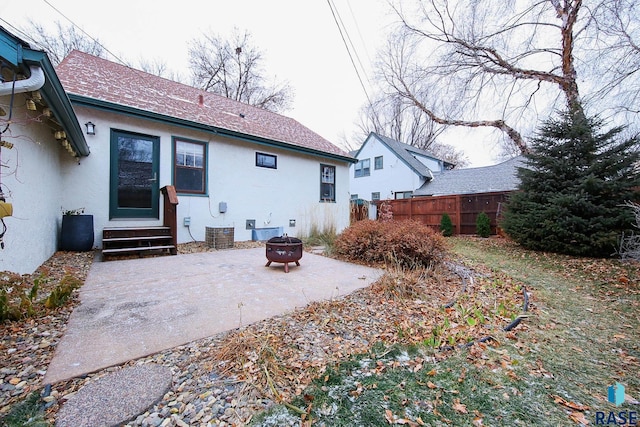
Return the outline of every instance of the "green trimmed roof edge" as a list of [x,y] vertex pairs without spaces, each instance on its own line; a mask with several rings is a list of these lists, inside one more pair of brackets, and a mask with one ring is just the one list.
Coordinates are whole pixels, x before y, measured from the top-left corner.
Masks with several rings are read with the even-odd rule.
[[43,69],[45,76],[45,83],[39,90],[50,107],[56,119],[63,128],[68,137],[73,148],[81,156],[87,156],[91,153],[74,111],[71,102],[58,77],[52,64],[44,51],[34,50],[24,41],[0,26],[0,42],[2,46],[0,54],[9,54],[12,49],[16,54],[16,58],[5,58],[15,66],[21,66],[26,69],[31,65],[38,66]]
[[357,163],[356,159],[292,144],[246,134],[218,127],[212,126],[144,110],[80,95],[70,93],[68,95],[71,102],[77,105],[93,108],[105,111],[118,113],[130,116],[178,126],[190,129],[213,133],[222,136],[262,145],[281,148],[287,150],[323,157],[350,163]]

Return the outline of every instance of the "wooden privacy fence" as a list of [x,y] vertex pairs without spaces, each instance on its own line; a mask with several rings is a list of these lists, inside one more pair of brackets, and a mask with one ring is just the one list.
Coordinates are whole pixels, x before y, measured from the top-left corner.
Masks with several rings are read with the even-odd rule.
[[369,202],[361,199],[351,200],[350,205],[350,224],[354,224],[352,223],[363,220],[368,218],[369,206]]
[[394,200],[384,200],[379,203],[390,203],[394,220],[414,219],[439,231],[442,214],[446,213],[450,215],[454,228],[454,234],[476,234],[476,219],[478,214],[485,212],[491,220],[491,233],[496,234],[496,223],[510,192],[493,192],[489,193],[443,196],[431,196]]

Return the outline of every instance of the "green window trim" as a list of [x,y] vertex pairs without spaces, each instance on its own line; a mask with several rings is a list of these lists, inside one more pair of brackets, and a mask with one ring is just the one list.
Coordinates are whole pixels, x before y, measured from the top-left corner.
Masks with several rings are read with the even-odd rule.
[[159,175],[160,137],[115,129],[111,129],[110,142],[110,179],[109,202],[109,219],[139,218],[150,219],[159,219]]
[[172,141],[172,182],[178,194],[189,195],[207,195],[208,189],[208,142],[173,136]]

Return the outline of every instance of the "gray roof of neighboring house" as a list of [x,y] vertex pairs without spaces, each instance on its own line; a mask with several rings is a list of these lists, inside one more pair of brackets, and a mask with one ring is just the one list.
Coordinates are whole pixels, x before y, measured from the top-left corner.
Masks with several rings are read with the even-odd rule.
[[517,190],[519,183],[519,179],[517,176],[517,171],[519,167],[525,167],[524,159],[521,155],[496,165],[483,167],[463,169],[454,169],[445,171],[439,174],[434,174],[434,179],[427,182],[414,192],[413,196],[432,196],[481,193]]
[[[393,152],[410,168],[421,177],[428,180],[432,178],[432,173],[427,167],[412,155],[416,154],[432,158],[437,161],[442,162],[446,165],[455,166],[452,164],[443,160],[424,150],[418,148],[392,139],[378,134],[372,131],[367,139],[367,140],[372,136],[376,138],[389,148]],[[353,156],[357,158],[357,154]],[[356,153],[359,153],[359,149]]]
[[217,133],[221,135],[328,157],[344,161],[356,162],[348,153],[293,119],[270,111],[243,103],[206,91],[160,77],[75,50],[68,54],[57,68],[57,74],[74,104],[85,105],[193,128]]

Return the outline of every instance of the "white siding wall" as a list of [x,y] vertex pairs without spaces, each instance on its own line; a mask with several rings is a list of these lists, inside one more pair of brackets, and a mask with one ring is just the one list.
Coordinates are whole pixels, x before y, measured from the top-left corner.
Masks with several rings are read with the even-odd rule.
[[[178,195],[178,243],[192,241],[189,231],[196,240],[205,241],[205,227],[233,227],[235,241],[251,240],[251,230],[246,230],[246,219],[255,219],[256,228],[281,226],[289,236],[305,236],[314,222],[321,229],[326,225],[334,225],[339,232],[349,224],[348,164],[227,138],[222,138],[209,133],[199,132],[86,108],[76,108],[80,124],[90,121],[96,124],[96,135],[86,137],[92,153],[76,168],[68,168],[64,178],[65,192],[64,203],[67,208],[85,207],[87,213],[93,214],[96,233],[96,245],[101,245],[101,229],[108,226],[160,225],[163,220],[109,220],[109,182],[110,128],[160,137],[160,187],[172,184],[172,136],[208,142],[208,196]],[[336,166],[336,203],[320,203],[320,163]],[[255,167],[255,151],[277,155],[277,169]],[[227,202],[227,213],[221,214],[218,210],[219,202]],[[191,217],[190,229],[183,226],[183,217]],[[289,227],[289,219],[296,219],[296,227]]]
[[[358,156],[359,160],[370,158],[370,176],[354,178],[354,164],[350,168],[350,190],[351,194],[357,194],[359,198],[366,200],[371,200],[371,192],[380,192],[380,199],[394,199],[394,192],[403,191],[413,191],[422,185],[423,180],[386,146],[375,137],[369,137],[365,142]],[[383,169],[375,170],[375,157],[383,155]]]
[[442,170],[441,162],[438,161],[428,157],[417,154],[414,154],[414,157],[432,171],[435,172],[441,172]]
[[[49,127],[34,120],[36,114],[24,108],[25,96],[19,94],[15,96],[12,123],[8,132],[2,135],[2,140],[14,144],[13,149],[1,148],[1,169],[0,170],[2,187],[8,202],[13,205],[13,216],[4,218],[8,230],[4,236],[5,248],[0,251],[0,271],[10,271],[22,274],[31,273],[56,251],[62,212],[60,168],[64,165],[73,163],[73,159],[54,138]],[[3,105],[9,105],[11,99],[7,96],[0,99]]]

